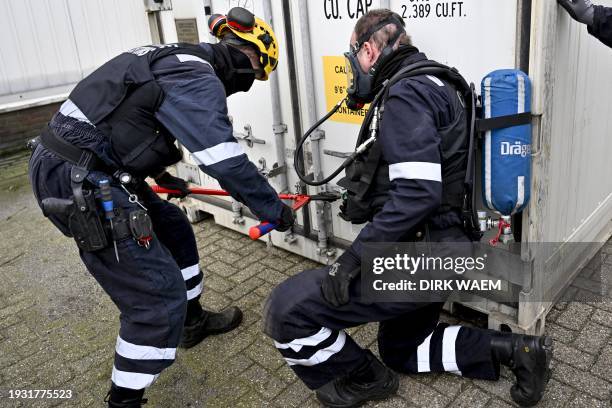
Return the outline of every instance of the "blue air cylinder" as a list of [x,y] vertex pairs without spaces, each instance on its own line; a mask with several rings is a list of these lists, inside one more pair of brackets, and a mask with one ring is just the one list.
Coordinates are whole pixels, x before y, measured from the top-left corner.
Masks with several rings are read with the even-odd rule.
[[[531,124],[526,124],[504,128],[489,130],[485,134],[482,152],[482,184],[483,200],[488,208],[501,214],[507,216],[517,213],[523,210],[529,202],[530,196],[531,162]],[[523,71],[511,69],[494,71],[485,77],[482,82],[482,94],[483,113],[485,119],[524,113],[531,111],[531,83],[529,78]]]

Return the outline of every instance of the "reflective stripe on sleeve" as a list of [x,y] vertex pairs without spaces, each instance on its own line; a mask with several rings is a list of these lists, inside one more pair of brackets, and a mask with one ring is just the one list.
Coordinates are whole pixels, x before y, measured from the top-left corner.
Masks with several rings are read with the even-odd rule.
[[204,150],[193,153],[193,156],[198,163],[202,165],[209,166],[222,161],[245,154],[243,148],[236,142],[225,142]]
[[181,63],[186,62],[193,61],[202,63],[207,65],[211,67],[212,69],[212,65],[207,61],[199,57],[193,55],[185,54],[176,54],[176,56]]
[[406,179],[410,180],[414,179],[435,181],[440,182],[442,181],[441,172],[441,166],[439,163],[419,162],[403,162],[389,165],[389,175],[390,181],[398,179]]
[[91,124],[91,123],[81,110],[69,99],[61,105],[60,109],[60,113],[65,116],[73,118]]
[[430,343],[433,333],[433,332],[417,347],[417,368],[418,372],[430,372]]

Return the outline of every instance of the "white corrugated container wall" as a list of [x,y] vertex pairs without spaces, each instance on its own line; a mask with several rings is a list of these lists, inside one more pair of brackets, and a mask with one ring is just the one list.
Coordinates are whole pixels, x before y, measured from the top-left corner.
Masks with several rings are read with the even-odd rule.
[[[551,182],[548,186],[548,199],[545,203],[547,223],[543,224],[543,239],[550,242],[562,242],[569,241],[588,242],[598,238],[599,231],[612,217],[612,167],[609,159],[612,148],[612,72],[612,52],[589,34],[584,26],[573,23],[567,15],[559,13],[555,38],[551,38],[556,47],[555,58],[551,61],[552,77],[555,85],[550,102],[552,106],[550,141],[544,144],[542,153],[550,162],[548,170]],[[612,1],[608,0],[606,4],[612,7]]]
[[[263,17],[263,5],[271,3],[275,29],[281,46],[280,66],[275,75],[280,85],[280,120],[288,126],[284,141],[287,148],[285,157],[279,157],[272,132],[272,112],[268,102],[271,94],[267,84],[256,84],[252,93],[229,98],[229,107],[237,137],[244,137],[246,124],[252,129],[251,141],[241,141],[251,160],[270,169],[270,163],[287,160],[289,169],[287,176],[289,189],[293,191],[297,178],[292,169],[296,131],[303,132],[341,98],[345,82],[341,55],[348,47],[349,37],[356,20],[370,8],[389,7],[404,17],[413,42],[431,58],[457,67],[468,80],[477,84],[488,72],[503,68],[526,67],[533,81],[534,153],[531,203],[523,218],[522,239],[526,244],[517,256],[528,273],[516,306],[505,305],[482,299],[471,306],[488,313],[491,328],[503,323],[520,330],[535,332],[543,330],[542,320],[551,304],[543,299],[559,291],[591,254],[581,252],[573,263],[563,259],[563,268],[554,268],[558,263],[546,262],[552,254],[529,244],[539,242],[600,241],[609,236],[612,229],[612,180],[605,176],[609,166],[606,160],[612,153],[609,131],[611,122],[612,53],[558,8],[556,2],[548,0],[485,0],[413,2],[390,0],[323,0],[318,2],[291,0],[269,2],[216,0],[204,3],[212,6],[212,13],[223,13],[233,6],[243,5]],[[330,262],[339,254],[333,250],[353,240],[360,228],[344,222],[337,216],[338,204],[326,207],[311,204],[308,212],[311,234],[306,237],[275,232],[267,237],[273,244],[322,262]],[[343,161],[339,156],[353,149],[359,125],[354,116],[342,115],[321,126],[321,140],[310,142],[307,169],[327,175]],[[193,200],[186,208],[198,208],[214,214],[217,222],[246,233],[255,220],[241,218],[238,213],[210,202],[193,206]],[[215,182],[192,167],[179,166],[179,170],[196,176],[205,186],[215,186]],[[326,189],[335,190],[337,179],[324,188],[307,188],[310,193]],[[175,4],[192,0],[174,0]]]
[[[542,330],[545,315],[551,306],[550,298],[569,284],[584,265],[612,233],[612,185],[609,158],[612,153],[611,129],[612,119],[612,54],[609,49],[587,33],[587,28],[574,22],[552,2],[545,0],[533,0],[530,63],[530,75],[534,84],[533,103],[535,151],[533,155],[533,173],[531,202],[524,218],[523,240],[529,243],[554,243],[546,247],[531,245],[527,258],[534,260],[531,278],[519,297],[525,306],[517,313],[518,326],[531,328],[536,332]],[[601,0],[600,4],[612,6],[612,0]],[[577,243],[594,243],[591,245],[574,245]]]
[[77,82],[107,60],[129,48],[150,43],[151,37],[143,0],[117,0],[95,1],[67,0],[1,0],[0,5],[0,36],[2,40],[0,58],[0,106],[4,104],[57,95],[66,95]]

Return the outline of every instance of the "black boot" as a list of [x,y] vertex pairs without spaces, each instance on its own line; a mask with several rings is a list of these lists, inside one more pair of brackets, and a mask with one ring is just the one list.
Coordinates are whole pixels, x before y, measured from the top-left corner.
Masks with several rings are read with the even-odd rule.
[[550,378],[550,364],[553,352],[553,342],[551,337],[545,336],[541,337],[507,333],[495,333],[491,342],[492,355],[502,364],[508,366],[516,376],[516,384],[512,386],[510,392],[514,401],[521,406],[529,407],[538,403],[542,397],[546,386]]
[[108,403],[108,408],[141,408],[142,404],[146,404],[148,400],[143,398],[144,393],[144,389],[134,390],[117,386],[112,382],[111,388],[108,392],[104,401]]
[[388,368],[369,351],[368,352],[366,362],[360,367],[346,376],[337,379],[330,382],[316,390],[316,395],[319,401],[326,406],[335,408],[356,407],[361,405],[368,401],[375,400],[382,400],[396,393],[399,386],[399,378],[392,370]]
[[239,326],[243,317],[242,311],[236,307],[230,307],[218,313],[202,309],[198,301],[194,302],[188,302],[188,310],[181,340],[179,347],[186,348],[190,348],[196,345],[209,335],[219,334],[228,332]]

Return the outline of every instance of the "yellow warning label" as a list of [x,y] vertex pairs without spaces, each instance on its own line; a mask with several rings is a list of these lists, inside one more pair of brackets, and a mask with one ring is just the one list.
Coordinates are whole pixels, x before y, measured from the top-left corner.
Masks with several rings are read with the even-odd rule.
[[[347,84],[347,80],[345,62],[344,56],[323,56],[323,62],[324,80],[326,92],[326,102],[328,111],[332,109],[340,100],[346,96]],[[329,119],[337,122],[361,124],[367,113],[368,105],[361,109],[356,111],[349,110],[344,103],[337,113]]]

